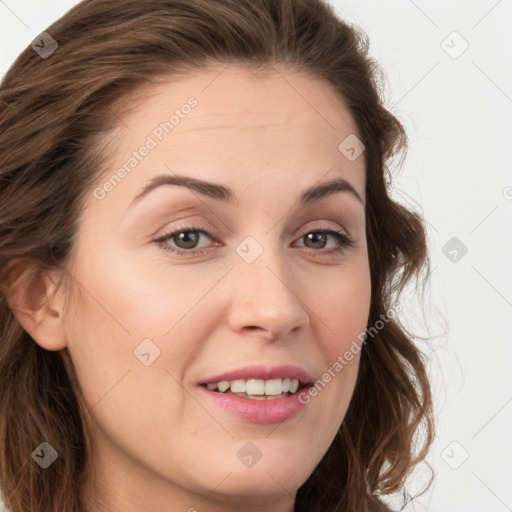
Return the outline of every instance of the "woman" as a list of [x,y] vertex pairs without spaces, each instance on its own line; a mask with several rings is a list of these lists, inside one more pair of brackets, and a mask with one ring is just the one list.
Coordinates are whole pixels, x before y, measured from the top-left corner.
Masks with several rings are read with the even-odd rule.
[[14,63],[0,86],[0,274],[2,283],[0,377],[1,482],[5,503],[11,512],[131,510],[136,511],[386,511],[383,496],[401,490],[414,465],[425,457],[433,436],[431,394],[422,356],[397,317],[401,289],[428,266],[422,218],[391,200],[386,189],[387,163],[406,147],[404,128],[383,106],[365,37],[339,19],[322,0],[85,0],[50,27]]

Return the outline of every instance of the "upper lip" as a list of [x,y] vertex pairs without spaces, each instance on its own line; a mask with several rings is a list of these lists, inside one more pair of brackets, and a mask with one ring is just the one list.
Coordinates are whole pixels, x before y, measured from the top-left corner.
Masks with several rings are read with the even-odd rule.
[[301,384],[309,384],[313,382],[311,375],[304,369],[300,367],[291,365],[272,366],[258,365],[253,365],[234,370],[208,378],[198,384],[211,384],[226,381],[256,379],[268,380],[278,378],[298,379]]

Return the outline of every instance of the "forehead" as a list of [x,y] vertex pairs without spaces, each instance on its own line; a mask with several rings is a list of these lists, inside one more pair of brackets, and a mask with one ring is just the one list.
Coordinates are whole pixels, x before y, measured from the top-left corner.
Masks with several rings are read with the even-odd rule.
[[277,126],[279,122],[289,123],[290,128],[307,128],[311,138],[320,131],[324,137],[330,133],[336,140],[346,129],[355,134],[358,129],[343,100],[332,84],[316,75],[277,65],[261,71],[252,70],[241,65],[230,64],[206,69],[198,69],[171,77],[160,76],[157,81],[138,90],[126,103],[135,105],[125,122],[144,119],[162,120],[162,116],[180,108],[190,96],[196,98],[199,105],[190,115],[186,115],[187,121],[173,130],[173,135],[183,134],[187,129],[214,128],[219,124],[224,125],[235,122],[241,128],[268,126]]
[[106,176],[127,161],[136,150],[150,142],[151,149],[137,165],[137,172],[131,172],[121,188],[133,196],[142,183],[155,174],[171,170],[201,178],[232,184],[232,188],[245,189],[266,183],[277,186],[305,188],[329,173],[328,179],[341,175],[349,180],[364,198],[364,159],[349,160],[339,148],[345,139],[359,135],[357,126],[334,87],[326,81],[308,73],[277,67],[260,72],[231,64],[208,69],[203,69],[172,77],[160,77],[158,82],[137,91],[127,103],[131,110],[120,125],[116,138],[119,144]]

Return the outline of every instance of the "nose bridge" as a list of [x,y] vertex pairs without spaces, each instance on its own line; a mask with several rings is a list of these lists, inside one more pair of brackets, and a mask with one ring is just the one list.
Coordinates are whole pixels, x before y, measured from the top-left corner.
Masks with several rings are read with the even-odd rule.
[[261,243],[252,236],[247,237],[236,247],[235,270],[233,277],[236,283],[231,306],[230,322],[233,329],[237,331],[246,328],[253,330],[257,328],[268,336],[275,338],[281,337],[298,328],[306,325],[309,318],[300,297],[299,282],[293,278],[292,269],[278,242],[273,241],[272,236],[267,235]]

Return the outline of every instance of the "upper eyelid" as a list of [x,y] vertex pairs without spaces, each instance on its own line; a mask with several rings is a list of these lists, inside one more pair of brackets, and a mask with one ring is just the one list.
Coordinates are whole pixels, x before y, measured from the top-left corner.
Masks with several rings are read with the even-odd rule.
[[[166,230],[166,233],[171,233],[182,230],[210,231],[219,235],[220,237],[220,230],[204,218],[198,222],[192,221],[176,221],[179,223],[174,227]],[[329,222],[338,224],[347,235],[351,234],[349,230],[339,220],[329,219],[323,219],[321,220],[308,221],[313,223],[313,227],[308,228],[312,230],[317,229],[327,229],[332,228],[332,226],[318,225],[323,222]],[[295,234],[304,228],[297,228],[293,233]],[[229,234],[233,234],[232,230],[228,227]],[[201,226],[203,223],[205,227]],[[334,228],[338,230],[338,227]]]

